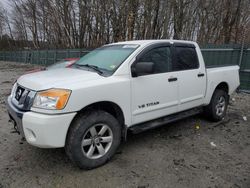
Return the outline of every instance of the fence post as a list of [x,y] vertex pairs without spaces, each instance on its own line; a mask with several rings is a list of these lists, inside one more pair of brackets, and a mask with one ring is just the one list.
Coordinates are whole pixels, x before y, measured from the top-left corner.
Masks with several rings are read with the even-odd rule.
[[242,41],[240,53],[239,63],[238,63],[241,70],[241,67],[242,61],[244,50],[245,36],[245,29],[243,32],[243,36]]
[[57,50],[55,50],[54,57],[54,62],[52,63],[55,63],[57,58]]
[[46,55],[45,64],[47,67],[48,63],[48,49],[46,49]]
[[27,54],[28,54],[26,50],[24,51],[25,57],[25,63],[27,63]]
[[38,60],[37,61],[39,62],[37,62],[40,66],[41,64],[41,59],[40,50],[38,50]]
[[67,58],[70,58],[70,49],[67,49]]
[[31,59],[30,63],[31,65],[34,61],[34,50],[31,51],[32,56],[31,54]]

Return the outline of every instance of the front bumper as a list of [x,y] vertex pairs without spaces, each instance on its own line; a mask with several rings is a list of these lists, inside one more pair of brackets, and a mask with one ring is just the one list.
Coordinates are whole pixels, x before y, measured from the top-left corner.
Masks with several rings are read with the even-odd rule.
[[54,115],[43,114],[30,111],[24,112],[17,109],[12,103],[10,97],[9,97],[7,101],[7,108],[10,116],[15,122],[20,133],[26,140],[30,144],[42,148],[55,148],[64,147],[66,139],[67,133],[69,127],[71,122],[76,114],[76,112],[64,114]]
[[22,120],[24,112],[19,110],[16,108],[14,106],[11,101],[11,97],[8,97],[7,101],[6,102],[7,109],[9,114],[10,119],[14,124],[15,130],[16,128],[18,132],[19,132],[22,137],[24,137],[23,127],[22,124]]

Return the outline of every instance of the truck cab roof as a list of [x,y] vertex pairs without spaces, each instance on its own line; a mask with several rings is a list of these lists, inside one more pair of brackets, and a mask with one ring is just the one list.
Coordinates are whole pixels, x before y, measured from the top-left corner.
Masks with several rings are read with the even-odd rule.
[[196,43],[192,41],[180,40],[164,39],[160,39],[156,40],[133,40],[129,41],[119,42],[108,44],[109,45],[120,44],[124,45],[125,44],[131,44],[135,45],[146,46],[151,44],[165,42],[172,43],[176,43],[191,44],[195,45]]

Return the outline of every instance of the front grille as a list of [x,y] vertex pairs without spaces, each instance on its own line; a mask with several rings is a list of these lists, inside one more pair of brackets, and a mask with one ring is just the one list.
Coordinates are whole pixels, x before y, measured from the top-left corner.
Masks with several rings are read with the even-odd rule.
[[35,95],[35,91],[28,89],[19,85],[16,85],[14,89],[13,87],[14,92],[13,90],[12,102],[18,109],[26,111],[30,110],[31,106],[32,106]]
[[25,90],[25,89],[20,86],[18,86],[15,92],[15,99],[18,101],[20,101],[21,98]]

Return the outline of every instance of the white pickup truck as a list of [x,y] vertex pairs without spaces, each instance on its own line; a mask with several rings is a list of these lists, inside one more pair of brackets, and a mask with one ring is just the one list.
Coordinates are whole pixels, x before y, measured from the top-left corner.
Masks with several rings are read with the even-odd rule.
[[143,40],[141,41],[132,41],[109,44],[92,51],[83,57],[70,68],[64,68],[38,72],[21,76],[14,85],[11,94],[7,100],[7,106],[10,118],[14,123],[15,129],[32,145],[43,148],[52,148],[65,147],[66,153],[72,161],[76,163],[80,168],[89,169],[97,167],[108,161],[115,153],[121,141],[126,138],[128,129],[135,133],[155,127],[202,112],[213,121],[220,121],[225,115],[230,95],[234,92],[239,85],[239,66],[229,66],[214,68],[206,68],[199,46],[195,42],[172,40]]

